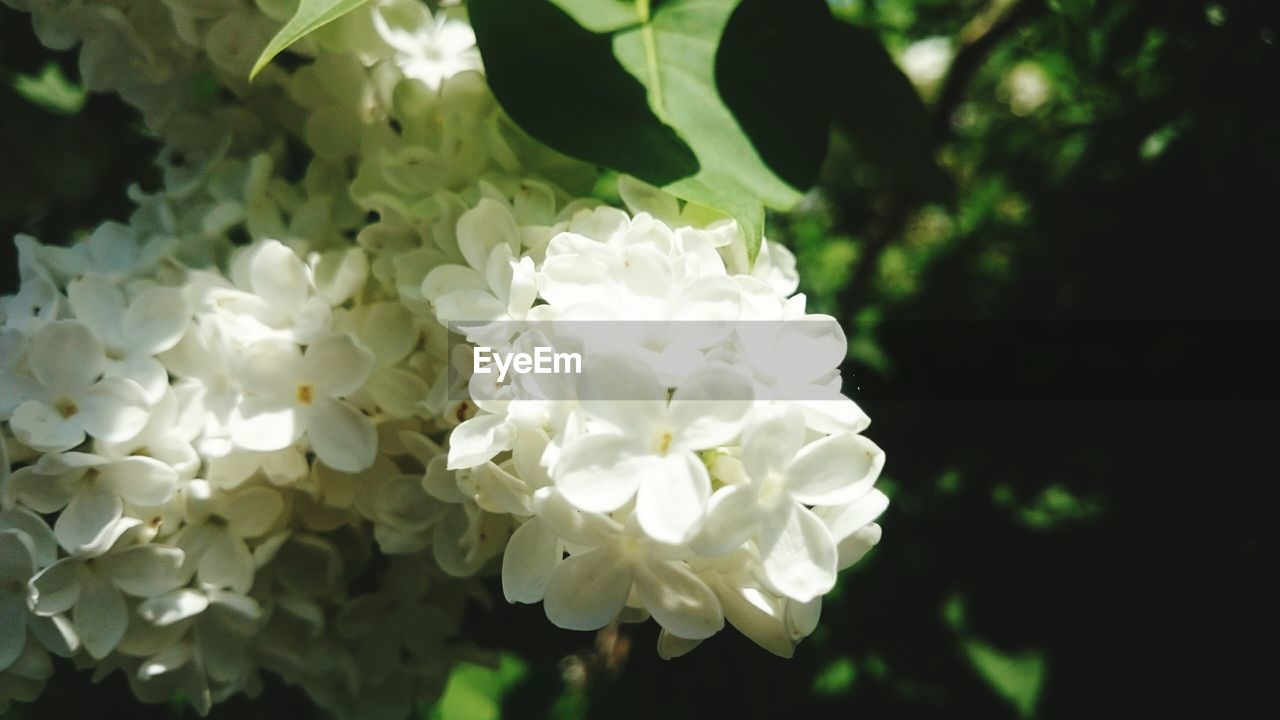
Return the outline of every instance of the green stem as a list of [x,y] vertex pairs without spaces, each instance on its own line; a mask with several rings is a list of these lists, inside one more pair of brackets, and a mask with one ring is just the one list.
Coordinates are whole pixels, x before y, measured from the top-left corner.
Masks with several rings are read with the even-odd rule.
[[635,0],[635,5],[641,26],[641,32],[646,58],[646,65],[649,78],[649,91],[652,109],[657,117],[667,123],[667,115],[664,103],[657,61],[656,35],[651,24],[650,0]]

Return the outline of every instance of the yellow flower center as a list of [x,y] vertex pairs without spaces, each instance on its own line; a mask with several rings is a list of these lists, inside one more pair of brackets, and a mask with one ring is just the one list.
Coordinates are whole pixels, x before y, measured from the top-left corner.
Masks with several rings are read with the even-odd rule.
[[64,396],[57,399],[54,404],[54,407],[61,417],[65,419],[73,416],[77,414],[79,409],[74,401]]

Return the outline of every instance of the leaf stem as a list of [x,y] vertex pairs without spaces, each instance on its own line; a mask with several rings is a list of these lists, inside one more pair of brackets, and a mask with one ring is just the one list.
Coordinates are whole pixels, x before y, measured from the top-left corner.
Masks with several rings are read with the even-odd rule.
[[663,96],[657,61],[656,35],[650,21],[651,17],[650,0],[635,0],[635,7],[641,26],[641,34],[645,52],[647,73],[650,79],[649,88],[652,108],[656,116],[665,123],[668,119]]

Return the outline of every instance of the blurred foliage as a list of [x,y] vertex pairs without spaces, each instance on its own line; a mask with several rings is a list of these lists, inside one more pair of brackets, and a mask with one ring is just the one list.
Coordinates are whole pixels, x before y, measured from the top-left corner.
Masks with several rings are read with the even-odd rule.
[[[1274,467],[1275,396],[1225,393],[1245,355],[1229,345],[1196,346],[1189,323],[1230,322],[1240,337],[1271,336],[1280,261],[1273,211],[1280,197],[1280,8],[1276,2],[1176,0],[830,0],[850,39],[827,76],[840,122],[817,188],[794,213],[768,217],[768,234],[796,252],[810,308],[847,320],[851,351],[846,386],[875,420],[869,434],[889,452],[885,541],[843,577],[824,607],[822,624],[791,660],[776,659],[729,630],[678,661],[659,660],[653,625],[622,628],[620,643],[551,628],[539,606],[505,606],[475,613],[467,634],[483,645],[509,649],[496,670],[465,666],[429,718],[517,718],[894,717],[1028,717],[1241,715],[1269,685],[1268,642],[1255,619],[1270,611],[1267,564],[1274,542],[1258,469]],[[37,48],[24,17],[0,10],[0,156],[7,166],[0,189],[0,235],[29,231],[55,242],[129,209],[123,190],[130,181],[154,188],[151,144],[117,100],[91,95],[74,111],[75,62]],[[133,709],[117,675],[89,694],[80,675],[62,674],[30,717],[75,716],[85,710],[165,717],[167,708]],[[878,38],[916,90],[893,80],[897,102],[869,106],[849,103],[863,63],[885,63],[865,38]],[[214,715],[235,718],[309,716],[298,694],[270,685],[262,699],[233,701]],[[850,127],[898,135],[881,145],[844,136]],[[1102,339],[1086,334],[1102,326],[1120,328]]]
[[497,720],[502,717],[501,700],[513,685],[521,680],[527,671],[526,664],[519,658],[510,654],[502,654],[495,669],[469,663],[463,664],[453,671],[439,703],[421,712],[421,720]]

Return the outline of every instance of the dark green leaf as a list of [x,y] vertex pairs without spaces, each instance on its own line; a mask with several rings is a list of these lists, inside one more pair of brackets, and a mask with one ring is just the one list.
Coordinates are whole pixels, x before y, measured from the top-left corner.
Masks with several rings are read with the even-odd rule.
[[728,22],[716,56],[716,83],[721,96],[767,165],[795,188],[808,188],[815,182],[827,151],[833,95],[829,73],[834,63],[833,20],[824,0],[742,0]]
[[769,168],[720,97],[715,80],[715,56],[720,38],[739,0],[668,0],[649,16],[646,3],[640,4],[642,25],[617,33],[614,38],[614,53],[630,73],[641,80],[649,92],[649,101],[656,114],[675,128],[696,154],[700,167],[697,176],[666,185],[666,189],[684,199],[729,214],[739,221],[747,240],[749,256],[754,259],[763,235],[763,205],[789,210],[802,196]]
[[665,185],[698,172],[698,162],[689,147],[650,110],[643,87],[614,60],[609,36],[591,33],[577,24],[573,18],[546,0],[473,0],[468,6],[490,84],[501,106],[524,131],[560,152],[630,174],[655,185]]

